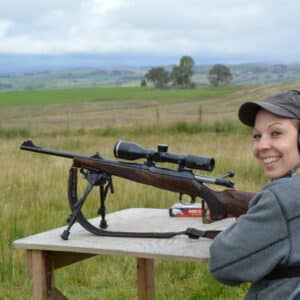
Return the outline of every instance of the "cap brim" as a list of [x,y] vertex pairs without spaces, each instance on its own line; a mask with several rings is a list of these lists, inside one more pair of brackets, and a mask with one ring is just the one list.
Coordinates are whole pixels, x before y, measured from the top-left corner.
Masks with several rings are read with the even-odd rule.
[[248,126],[253,127],[254,127],[256,115],[259,109],[263,108],[263,109],[279,116],[285,117],[288,118],[295,118],[295,116],[290,112],[276,105],[270,104],[272,103],[260,102],[246,102],[240,107],[238,115],[241,122]]
[[238,115],[240,121],[246,125],[249,126],[253,127],[255,122],[255,117],[258,111],[261,107],[260,105],[254,102],[247,102],[240,106],[240,107]]

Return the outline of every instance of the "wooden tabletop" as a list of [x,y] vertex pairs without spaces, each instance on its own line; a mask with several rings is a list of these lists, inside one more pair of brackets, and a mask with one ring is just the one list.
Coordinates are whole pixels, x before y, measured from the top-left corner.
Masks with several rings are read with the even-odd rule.
[[[69,240],[62,240],[60,236],[65,227],[58,228],[16,240],[13,244],[15,248],[26,249],[84,253],[91,254],[106,254],[113,255],[130,256],[155,259],[169,259],[191,261],[207,260],[209,256],[209,247],[212,241],[206,238],[202,238],[197,240],[191,239],[184,235],[177,236],[169,239],[129,238],[102,237],[96,236],[83,229],[79,224],[75,224],[72,228]],[[235,219],[226,219],[209,224],[203,224],[201,218],[186,218],[170,217],[167,209],[157,209],[131,208],[115,212],[107,215],[108,226],[108,230],[117,231],[159,232],[178,231],[182,231],[189,227],[193,227],[202,230],[223,230],[233,223]],[[99,224],[99,217],[90,222],[94,224]]]

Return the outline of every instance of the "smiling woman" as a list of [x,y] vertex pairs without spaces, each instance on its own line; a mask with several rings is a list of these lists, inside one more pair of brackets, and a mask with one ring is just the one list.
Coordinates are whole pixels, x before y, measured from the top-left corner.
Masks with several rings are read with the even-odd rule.
[[287,172],[295,167],[295,165],[300,165],[300,157],[297,145],[298,133],[298,121],[296,120],[283,118],[273,114],[263,109],[257,113],[255,124],[255,127],[253,131],[253,153],[255,157],[261,165],[266,176],[271,179],[275,179],[284,176]]
[[211,248],[210,271],[220,281],[230,285],[237,285],[243,282],[249,282],[253,283],[245,299],[288,299],[300,283],[300,198],[300,148],[299,131],[300,109],[300,91],[291,90],[287,92],[274,95],[261,102],[247,102],[240,107],[239,116],[241,122],[253,128],[253,144],[252,148],[254,156],[262,167],[266,176],[273,181],[266,185],[250,202],[248,212],[239,218],[234,225],[217,236]]

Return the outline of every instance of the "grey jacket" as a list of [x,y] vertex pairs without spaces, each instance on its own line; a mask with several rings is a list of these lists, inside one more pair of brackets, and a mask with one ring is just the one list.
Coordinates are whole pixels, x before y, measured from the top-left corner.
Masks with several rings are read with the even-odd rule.
[[271,280],[262,279],[276,267],[285,266],[300,265],[300,176],[294,176],[278,179],[273,181],[262,189],[250,202],[247,214],[241,216],[237,219],[236,223],[217,236],[210,249],[210,257],[209,264],[211,272],[216,279],[226,284],[233,285],[237,285],[243,282],[249,282],[253,283],[245,299],[266,300],[283,300],[288,299],[295,289],[300,286],[300,277]]

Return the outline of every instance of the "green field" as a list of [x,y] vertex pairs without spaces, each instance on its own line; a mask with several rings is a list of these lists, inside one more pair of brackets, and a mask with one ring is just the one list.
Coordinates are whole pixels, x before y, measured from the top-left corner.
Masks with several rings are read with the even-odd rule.
[[49,130],[56,131],[75,129],[117,128],[141,125],[149,126],[153,124],[164,125],[176,122],[194,122],[211,123],[228,120],[236,122],[238,105],[244,100],[260,99],[270,93],[289,88],[297,88],[297,85],[286,85],[282,86],[270,86],[234,88],[220,88],[214,89],[206,87],[189,90],[156,90],[148,88],[111,88],[55,90],[49,90],[26,92],[10,92],[0,93],[0,132],[6,131],[11,129],[17,131],[37,132],[44,131],[49,132]]
[[131,87],[125,87],[121,88],[92,88],[48,90],[0,92],[0,107],[14,106],[19,105],[41,105],[74,103],[78,102],[111,101],[119,100],[123,101],[130,100],[138,100],[143,101],[145,100],[166,101],[176,102],[185,99],[189,101],[206,99],[230,94],[236,90],[236,88],[229,87],[217,89],[212,89],[208,87],[188,90],[156,90],[151,88]]
[[[172,91],[141,91],[144,97],[138,96],[138,89],[86,89],[74,91],[45,91],[35,98],[35,92],[11,93],[11,102],[5,97],[8,93],[1,94],[0,161],[1,165],[0,178],[1,235],[0,244],[0,291],[1,299],[31,299],[31,285],[27,272],[25,251],[13,249],[12,242],[16,239],[42,231],[65,225],[65,220],[69,213],[67,198],[67,176],[71,162],[66,159],[45,156],[18,150],[24,139],[33,139],[36,143],[46,147],[92,155],[97,151],[106,158],[114,159],[112,151],[114,143],[120,139],[134,141],[148,148],[155,148],[158,143],[167,143],[171,152],[213,156],[216,160],[216,167],[212,175],[219,175],[233,169],[236,173],[235,181],[238,189],[256,191],[266,182],[258,166],[254,164],[249,147],[251,140],[247,130],[236,121],[236,111],[239,104],[246,100],[259,98],[274,91],[292,88],[297,86],[273,86],[268,87],[216,90],[205,89],[197,91],[197,96],[191,96],[195,91],[174,91],[176,96],[171,97]],[[60,270],[56,272],[56,284],[69,299],[136,299],[135,262],[133,258],[99,256]],[[155,263],[156,281],[156,299],[176,300],[187,299],[233,300],[242,299],[247,289],[247,284],[234,288],[223,285],[215,281],[210,275],[206,264],[162,260]],[[173,193],[115,178],[116,193],[108,197],[107,208],[109,212],[131,207],[144,207],[167,208],[178,200],[178,195]],[[97,93],[107,95],[96,105],[92,105],[98,97]],[[63,122],[59,122],[59,115],[66,115],[69,119]],[[90,201],[96,203],[97,194],[93,194]],[[114,115],[110,124],[107,115]],[[68,101],[58,105],[56,101]],[[198,110],[201,101],[201,115]]]

